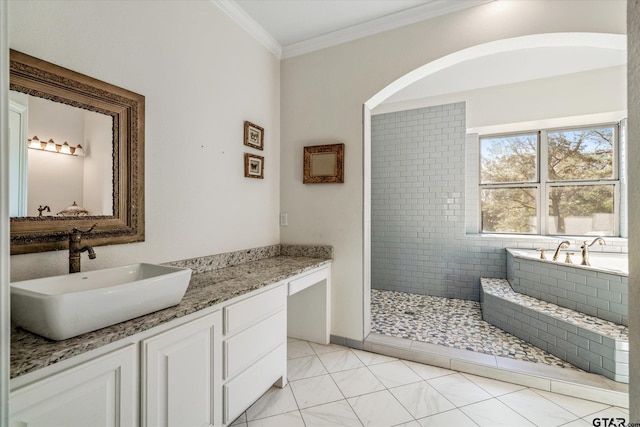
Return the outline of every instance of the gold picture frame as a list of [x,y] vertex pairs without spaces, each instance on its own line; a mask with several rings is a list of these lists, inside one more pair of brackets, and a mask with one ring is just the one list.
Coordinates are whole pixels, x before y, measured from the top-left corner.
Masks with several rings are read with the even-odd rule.
[[304,162],[303,183],[344,183],[344,143],[313,146],[304,147]]
[[248,178],[264,179],[264,157],[252,154],[246,153],[244,155],[244,176]]
[[244,121],[244,145],[260,150],[264,150],[264,128],[257,125],[248,121]]

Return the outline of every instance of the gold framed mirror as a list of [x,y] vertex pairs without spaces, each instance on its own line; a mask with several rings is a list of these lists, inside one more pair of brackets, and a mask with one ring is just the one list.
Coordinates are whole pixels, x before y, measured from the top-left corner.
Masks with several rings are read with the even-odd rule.
[[327,145],[311,146],[304,147],[303,183],[344,183],[344,144],[331,144]]
[[[84,229],[96,224],[95,230],[83,239],[93,246],[117,244],[144,241],[144,126],[145,100],[144,96],[22,53],[10,50],[10,90],[33,97],[95,113],[107,118],[107,132],[111,137],[111,147],[103,146],[99,148],[107,153],[107,175],[110,164],[111,175],[101,179],[107,188],[104,198],[109,199],[103,211],[75,216],[56,215],[56,211],[48,215],[11,217],[11,254],[41,252],[68,248],[68,234],[74,227]],[[27,149],[27,142],[22,134],[20,142]],[[65,186],[70,183],[60,180],[56,185]],[[55,172],[50,175],[51,181],[56,179]],[[42,204],[38,210],[41,215],[44,208]],[[87,189],[85,194],[91,194],[92,189]],[[111,194],[107,193],[111,181]],[[67,206],[76,200],[68,200]]]

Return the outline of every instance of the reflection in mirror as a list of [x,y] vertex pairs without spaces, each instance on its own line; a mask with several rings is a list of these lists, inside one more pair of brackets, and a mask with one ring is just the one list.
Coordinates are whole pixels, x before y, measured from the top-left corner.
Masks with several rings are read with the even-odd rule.
[[[26,134],[35,144],[30,144],[16,133],[16,140],[11,142],[17,150],[26,150],[26,155],[20,156],[27,164],[15,169],[27,168],[27,181],[22,185],[17,177],[10,181],[12,198],[12,216],[47,216],[56,215],[75,202],[87,211],[86,215],[113,215],[112,127],[113,121],[111,116],[74,107],[10,90],[10,100],[21,107],[28,125]],[[64,148],[60,151],[48,151],[46,144],[50,139],[60,146],[66,142],[73,149],[80,145],[83,153],[63,154]]]
[[[68,247],[68,234],[72,228],[86,229],[96,223],[96,227],[86,241],[93,246],[144,241],[144,96],[22,53],[10,50],[10,171],[11,253],[16,254],[64,249]],[[66,216],[57,214],[66,210]]]

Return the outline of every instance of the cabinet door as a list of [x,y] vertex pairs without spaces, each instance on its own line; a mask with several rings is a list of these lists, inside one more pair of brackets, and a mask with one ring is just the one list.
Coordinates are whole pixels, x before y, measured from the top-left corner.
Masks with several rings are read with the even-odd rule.
[[221,410],[221,312],[216,312],[143,341],[142,346],[143,377],[142,382],[142,425],[151,426],[177,426],[181,427],[198,426],[218,426],[222,423]]
[[15,427],[44,427],[129,426],[133,427],[137,425],[137,392],[136,345],[131,345],[46,378],[11,392],[9,404],[10,410],[10,426]]

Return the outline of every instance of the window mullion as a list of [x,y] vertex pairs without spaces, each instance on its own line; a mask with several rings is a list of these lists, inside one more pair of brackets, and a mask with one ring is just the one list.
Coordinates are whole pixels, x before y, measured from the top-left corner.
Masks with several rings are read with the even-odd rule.
[[540,234],[544,236],[548,234],[548,218],[549,214],[548,191],[548,167],[549,163],[548,152],[548,140],[546,131],[539,131],[539,151],[538,174],[539,183],[538,192],[539,201],[538,202],[538,217]]
[[620,136],[620,122],[613,127],[613,142],[614,140],[613,149],[613,180],[620,180]]

